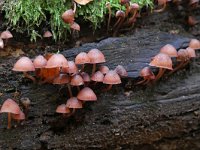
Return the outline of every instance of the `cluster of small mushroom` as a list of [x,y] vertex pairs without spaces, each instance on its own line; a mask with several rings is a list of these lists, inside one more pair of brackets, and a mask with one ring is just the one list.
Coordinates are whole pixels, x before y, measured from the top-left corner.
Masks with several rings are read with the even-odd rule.
[[[190,46],[185,49],[180,49],[177,51],[175,47],[169,44],[166,45],[161,48],[159,54],[158,54],[154,57],[152,59],[149,65],[155,67],[159,68],[159,71],[157,75],[155,76],[153,72],[151,71],[150,67],[146,67],[141,70],[140,72],[140,76],[143,77],[143,80],[136,83],[137,85],[139,84],[143,84],[143,85],[147,84],[151,81],[157,81],[162,77],[166,70],[172,70],[166,75],[170,75],[176,71],[184,67],[189,63],[191,59],[196,57],[196,52],[194,51],[200,49],[200,41],[196,39],[192,39],[189,44],[189,45]],[[176,64],[174,70],[173,67],[172,58],[175,58],[176,60]]]
[[[13,38],[13,36],[9,30],[7,30],[3,31],[0,35],[0,48],[3,49],[4,47],[5,46],[6,46],[9,39],[12,38]],[[4,40],[5,40],[5,41],[4,42]]]
[[[112,30],[113,28],[114,33],[113,34],[114,36],[117,35],[117,34],[120,29],[121,28],[125,28],[130,27],[132,28],[135,22],[138,15],[139,9],[139,5],[136,3],[131,3],[130,0],[120,0],[120,3],[121,5],[126,7],[126,11],[125,12],[121,10],[118,10],[115,15],[117,19],[116,23],[114,24]],[[109,30],[111,15],[111,9],[109,1],[106,5],[109,10],[109,16],[108,21],[107,30]]]
[[7,129],[10,129],[11,127],[11,119],[13,119],[17,121],[20,121],[25,119],[25,115],[22,110],[21,110],[19,106],[15,101],[11,99],[6,99],[8,100],[5,100],[1,108],[0,113],[8,113],[8,122]]
[[[88,53],[82,52],[77,55],[75,61],[69,61],[61,54],[49,54],[44,56],[40,55],[36,57],[33,61],[27,57],[21,57],[15,64],[13,68],[14,71],[19,71],[23,72],[26,77],[36,82],[37,77],[41,83],[49,83],[61,85],[66,85],[68,89],[69,97],[66,104],[62,104],[57,108],[56,112],[61,113],[69,113],[69,116],[73,114],[75,110],[83,107],[82,104],[86,101],[96,101],[97,99],[96,95],[93,90],[89,87],[93,81],[93,85],[98,84],[96,83],[101,82],[109,85],[104,91],[111,89],[112,85],[121,83],[120,77],[127,76],[127,73],[123,66],[118,65],[115,70],[111,70],[106,66],[100,66],[98,72],[95,65],[105,62],[105,58],[103,54],[100,50],[96,49],[91,49]],[[84,70],[86,64],[93,64],[91,76]],[[74,96],[71,87],[77,87],[78,92],[77,97]],[[29,71],[34,71],[36,77],[34,77],[27,73]],[[81,70],[77,68],[81,66]],[[74,109],[71,112],[70,109]]]

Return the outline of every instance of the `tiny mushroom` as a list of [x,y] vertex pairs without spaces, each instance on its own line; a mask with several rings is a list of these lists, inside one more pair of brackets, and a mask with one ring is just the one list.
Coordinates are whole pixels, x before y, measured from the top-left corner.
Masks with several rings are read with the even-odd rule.
[[80,91],[80,90],[79,86],[84,85],[84,82],[82,77],[80,77],[82,76],[77,74],[73,76],[72,76],[70,84],[73,86],[77,86],[78,91]]
[[158,0],[158,6],[162,6],[162,8],[155,10],[153,11],[156,12],[161,12],[165,10],[168,0]]
[[172,61],[170,57],[166,54],[162,53],[160,53],[156,55],[150,63],[149,65],[151,65],[149,66],[159,67],[159,71],[155,78],[155,81],[159,80],[162,76],[164,73],[166,69],[173,70],[172,67]]
[[189,47],[194,49],[195,50],[200,49],[200,41],[197,39],[191,39],[190,44],[189,42]]
[[8,113],[8,124],[7,128],[10,129],[11,127],[11,114],[20,114],[20,110],[21,111],[18,105],[15,101],[11,99],[7,99],[3,104],[1,108],[0,113]]
[[66,58],[61,54],[53,54],[49,59],[47,62],[47,64],[45,68],[53,68],[60,67],[58,68],[64,67],[68,67],[68,62]]
[[177,57],[178,56],[176,48],[172,45],[171,44],[167,44],[160,49],[160,53],[162,53],[166,54],[171,57]]
[[90,63],[93,64],[92,75],[96,70],[96,64],[99,63],[104,63],[105,62],[105,58],[104,55],[100,50],[96,49],[92,49],[88,52],[88,56],[90,59]]
[[65,114],[69,114],[70,112],[69,108],[65,106],[67,105],[64,104],[59,105],[56,109],[56,112],[59,113]]
[[63,67],[61,70],[61,72],[65,73],[69,73],[69,74],[73,75],[78,73],[78,69],[75,63],[73,62],[75,61],[68,61],[68,67]]
[[91,78],[92,81],[95,81],[95,83],[99,82],[103,82],[104,75],[102,75],[104,74],[99,71],[98,71],[94,73]]
[[6,40],[5,43],[6,46],[8,39],[13,38],[13,36],[10,31],[6,30],[2,32],[0,36],[0,38]]
[[100,73],[101,72],[105,75],[109,70],[110,69],[106,66],[100,66],[99,69]]
[[93,90],[88,87],[83,88],[79,93],[78,92],[77,98],[82,101],[96,101],[97,99],[97,97]]
[[23,73],[25,77],[30,79],[34,82],[35,82],[35,78],[28,74],[27,72],[30,71],[35,71],[35,68],[33,63],[30,58],[23,56],[25,57],[21,57],[14,65],[14,66],[12,70],[14,71],[18,71],[23,72]]
[[25,115],[20,109],[20,113],[18,114],[12,114],[12,117],[13,119],[18,121],[19,122],[21,120],[25,120]]
[[83,65],[89,63],[90,63],[90,58],[89,58],[87,53],[83,52],[82,52],[78,54],[75,59],[75,64],[80,65],[82,65],[82,67],[81,71],[83,71],[85,66]]
[[62,20],[66,23],[73,24],[73,23],[75,19],[74,16],[75,18],[75,13],[72,9],[68,9],[70,10],[67,10],[63,13],[61,17],[62,17]]
[[115,69],[116,73],[121,77],[127,77],[128,75],[128,74],[126,70],[122,65],[118,65]]
[[105,75],[105,76],[103,80],[104,85],[105,84],[109,84],[109,86],[104,90],[106,91],[110,90],[112,87],[112,85],[116,84],[120,84],[121,82],[120,76],[115,72],[117,71],[111,70]]
[[44,32],[43,37],[45,38],[49,38],[53,36],[51,32],[47,30],[47,31]]
[[80,25],[78,23],[74,22],[70,24],[70,28],[73,30],[78,31],[80,31]]
[[74,114],[76,109],[80,109],[83,108],[82,103],[82,102],[75,97],[72,97],[68,99],[66,105],[66,107],[74,109],[73,110],[72,112],[71,115]]
[[82,77],[84,82],[84,86],[88,86],[87,85],[91,80],[89,74],[85,72],[81,72],[81,77]]
[[136,83],[136,85],[141,84],[145,85],[149,83],[150,81],[155,79],[155,75],[154,74],[151,70],[150,67],[144,67],[140,72],[140,76],[143,77],[143,80]]

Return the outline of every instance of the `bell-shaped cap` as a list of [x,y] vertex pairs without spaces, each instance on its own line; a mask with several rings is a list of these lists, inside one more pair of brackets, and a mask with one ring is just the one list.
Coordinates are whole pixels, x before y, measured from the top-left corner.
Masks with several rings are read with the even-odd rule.
[[75,19],[74,18],[75,14],[73,10],[72,9],[68,9],[70,10],[67,10],[63,13],[61,17],[64,22],[67,23],[72,24],[73,23]]
[[180,49],[178,52],[177,62],[178,61],[188,61],[190,58],[190,56],[187,50],[185,49]]
[[83,108],[82,103],[82,102],[75,97],[71,97],[71,98],[67,100],[66,106],[69,108],[75,108],[76,109]]
[[88,53],[82,52],[78,54],[75,59],[75,64],[83,64],[90,63],[90,59],[87,54]]
[[7,99],[3,104],[0,111],[2,113],[9,113],[16,114],[20,114],[20,110],[21,111],[18,105],[15,101],[11,99]]
[[77,74],[75,75],[71,78],[71,80],[70,84],[73,86],[79,86],[84,84],[83,78],[81,77],[82,76]]
[[126,70],[122,65],[118,65],[115,69],[114,72],[115,70],[117,74],[122,77],[127,77],[128,75],[127,71]]
[[167,44],[160,49],[160,53],[162,53],[166,54],[171,57],[177,57],[177,52],[176,48],[172,45],[171,44]]
[[20,113],[18,114],[12,114],[12,118],[15,120],[25,120],[25,115],[20,109]]
[[48,38],[53,36],[51,32],[47,30],[47,31],[44,32],[43,36],[44,38]]
[[105,58],[103,54],[100,50],[96,49],[92,49],[88,52],[88,56],[90,59],[90,63],[92,64],[101,63],[105,62]]
[[66,84],[70,82],[70,79],[68,75],[66,74],[61,74],[53,80],[53,84]]
[[15,71],[27,72],[28,71],[35,71],[35,68],[33,63],[30,58],[23,56],[25,57],[21,57],[14,65],[14,66],[12,70]]
[[196,39],[191,39],[190,44],[189,42],[189,47],[194,49],[195,50],[200,49],[200,41]]
[[120,76],[115,72],[117,71],[111,70],[105,75],[105,76],[103,80],[103,83],[106,84],[120,84],[121,82]]
[[93,90],[88,87],[83,88],[80,92],[79,92],[77,97],[79,100],[86,101],[96,101],[97,99],[97,97]]
[[3,31],[0,36],[1,39],[6,39],[13,38],[13,36],[10,31],[6,30],[7,31]]
[[146,79],[146,78],[155,79],[155,75],[154,74],[151,70],[150,67],[144,67],[140,72],[140,76]]
[[68,65],[67,72],[71,74],[75,74],[78,73],[78,69],[75,63],[73,62],[75,61],[68,61]]
[[91,80],[89,74],[85,72],[83,72],[81,73],[81,77],[82,77],[84,82],[90,82]]
[[105,75],[109,70],[110,69],[106,66],[100,66],[99,69],[99,71]]
[[44,68],[46,66],[47,62],[47,60],[41,55],[40,55],[36,57],[33,62],[35,68]]
[[56,110],[57,114],[58,113],[66,114],[71,112],[70,111],[68,107],[67,108],[65,104],[62,104],[58,106]]
[[71,24],[70,23],[70,28],[77,31],[80,31],[80,25],[78,23],[74,22]]
[[186,49],[190,57],[191,58],[195,58],[196,56],[195,50],[189,47],[187,48]]
[[125,12],[121,10],[118,10],[115,15],[116,18],[125,18]]
[[51,56],[47,62],[46,68],[50,68],[63,67],[68,67],[68,62],[66,58],[61,54],[55,54]]
[[172,62],[171,58],[166,54],[160,53],[156,55],[150,63],[149,65],[152,66],[156,67],[163,68],[171,70],[173,70],[172,67]]
[[103,82],[104,75],[99,71],[96,72],[92,75],[91,80],[98,82]]

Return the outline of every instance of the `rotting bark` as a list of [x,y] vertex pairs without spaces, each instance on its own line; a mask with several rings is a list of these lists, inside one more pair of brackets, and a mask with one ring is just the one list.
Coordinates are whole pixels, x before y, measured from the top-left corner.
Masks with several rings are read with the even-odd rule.
[[[198,149],[200,146],[199,142],[200,138],[200,96],[199,92],[200,88],[200,69],[199,58],[195,60],[188,66],[186,70],[182,70],[167,79],[165,79],[153,86],[144,88],[136,87],[126,92],[122,86],[115,86],[111,91],[104,93],[95,89],[98,98],[97,102],[85,104],[83,109],[77,111],[74,116],[67,119],[55,113],[56,106],[67,101],[66,88],[59,93],[59,86],[49,85],[36,85],[24,79],[20,78],[23,75],[15,73],[10,70],[15,60],[11,59],[0,59],[0,92],[4,93],[0,98],[1,102],[14,93],[16,86],[21,93],[21,97],[29,97],[31,101],[28,118],[23,124],[8,130],[6,128],[6,114],[0,116],[0,149],[91,149],[171,149]],[[75,55],[81,51],[87,51],[93,48],[98,48],[103,51],[106,57],[108,66],[113,69],[118,64],[124,65],[129,70],[129,77],[137,77],[140,69],[148,64],[150,60],[159,50],[159,48],[168,43],[173,45],[178,49],[186,46],[189,39],[185,36],[179,36],[159,31],[158,29],[139,29],[133,36],[118,38],[110,38],[99,43],[86,44],[81,47],[62,52],[71,60]]]

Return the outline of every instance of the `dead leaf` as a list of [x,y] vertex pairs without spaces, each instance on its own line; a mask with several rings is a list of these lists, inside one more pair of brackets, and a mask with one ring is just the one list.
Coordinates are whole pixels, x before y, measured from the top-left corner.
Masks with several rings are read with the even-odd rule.
[[81,5],[85,5],[90,2],[94,0],[74,0],[75,2]]

